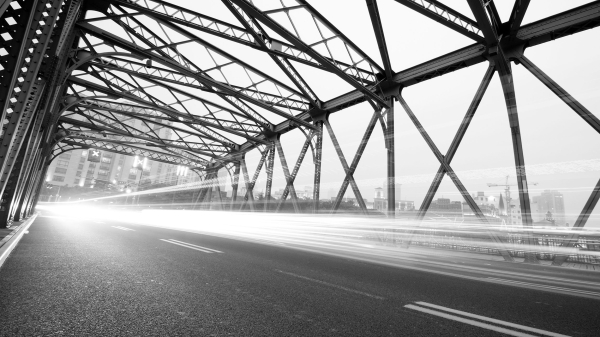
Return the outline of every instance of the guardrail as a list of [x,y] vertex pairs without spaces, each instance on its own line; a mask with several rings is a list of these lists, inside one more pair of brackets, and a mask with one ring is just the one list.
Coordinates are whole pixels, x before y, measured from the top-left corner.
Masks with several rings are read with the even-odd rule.
[[594,232],[579,231],[573,248],[566,248],[562,246],[573,232],[568,228],[561,230],[544,230],[536,229],[528,231],[524,229],[515,229],[508,230],[495,228],[469,227],[465,229],[461,228],[404,228],[385,228],[364,237],[368,240],[375,241],[388,245],[406,246],[407,244],[435,249],[451,250],[493,255],[501,255],[497,244],[491,241],[488,233],[493,232],[502,242],[503,247],[507,249],[512,257],[525,257],[525,252],[535,252],[538,260],[552,261],[556,255],[568,255],[567,262],[587,264],[600,264],[600,233]]

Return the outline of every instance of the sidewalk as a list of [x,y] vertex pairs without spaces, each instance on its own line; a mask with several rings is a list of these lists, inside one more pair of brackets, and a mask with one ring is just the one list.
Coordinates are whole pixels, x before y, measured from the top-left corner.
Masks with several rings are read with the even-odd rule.
[[7,259],[11,252],[18,243],[23,234],[26,233],[28,228],[38,216],[38,212],[33,215],[26,220],[13,223],[13,225],[7,228],[0,229],[0,268],[6,259]]
[[13,223],[10,227],[4,228],[0,228],[0,248],[14,236],[25,222],[29,219],[25,219],[25,220],[17,222],[13,222]]

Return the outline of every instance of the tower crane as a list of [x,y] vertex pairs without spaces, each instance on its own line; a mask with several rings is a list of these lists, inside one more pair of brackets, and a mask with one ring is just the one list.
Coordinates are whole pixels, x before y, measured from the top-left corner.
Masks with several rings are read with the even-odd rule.
[[[488,187],[505,187],[506,211],[508,219],[511,219],[511,208],[510,187],[513,186],[518,186],[518,184],[510,184],[508,183],[509,177],[507,174],[505,184],[487,183]],[[530,182],[529,185],[535,186],[539,184],[536,182]]]

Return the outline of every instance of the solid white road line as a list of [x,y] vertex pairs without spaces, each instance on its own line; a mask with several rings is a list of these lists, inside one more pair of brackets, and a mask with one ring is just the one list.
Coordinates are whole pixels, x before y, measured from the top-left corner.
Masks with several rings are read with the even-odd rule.
[[34,213],[34,215],[27,219],[23,225],[19,228],[18,232],[14,233],[9,239],[4,238],[4,244],[0,249],[0,267],[2,266],[10,254],[18,244],[22,237],[28,230],[31,225],[37,217],[39,213]]
[[534,332],[540,334],[547,336],[560,337],[566,337],[566,335],[551,332],[522,325],[508,322],[479,315],[474,314],[445,307],[437,305],[424,302],[414,302],[417,304],[424,306],[430,307],[436,309],[445,311],[464,316],[502,325],[526,331]]
[[111,226],[111,227],[122,230],[127,231],[136,231],[134,230],[129,228],[118,226]]
[[310,281],[324,285],[332,287],[349,292],[366,296],[380,300],[385,300],[385,298],[380,296],[375,295],[360,291],[333,284],[319,280],[307,277],[292,273],[279,270],[276,269],[277,272],[298,278]]
[[217,253],[222,253],[224,252],[213,249],[197,245],[180,241],[174,239],[170,239],[170,241],[177,242],[181,244],[187,245],[193,247],[200,249],[208,250]]
[[172,240],[159,239],[162,241],[172,244],[195,250],[200,251],[206,253],[212,254],[213,252],[199,248],[188,245],[183,244],[171,241]]
[[510,335],[514,336],[523,337],[536,337],[536,336],[500,327],[494,325],[488,324],[473,320],[464,318],[457,316],[444,313],[439,311],[433,310],[410,304],[403,306],[406,308],[448,319],[475,326],[486,329]]

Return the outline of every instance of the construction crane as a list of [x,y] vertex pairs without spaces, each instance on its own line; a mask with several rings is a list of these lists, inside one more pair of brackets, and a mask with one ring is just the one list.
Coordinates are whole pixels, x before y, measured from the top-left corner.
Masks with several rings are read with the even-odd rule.
[[[507,216],[510,221],[511,218],[511,206],[510,187],[513,186],[519,186],[516,184],[510,184],[508,183],[509,177],[507,174],[505,184],[487,183],[488,187],[503,187],[505,188],[506,210]],[[535,186],[539,184],[536,182],[530,182],[529,185]]]

